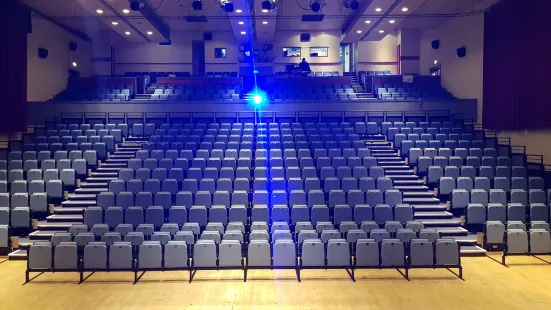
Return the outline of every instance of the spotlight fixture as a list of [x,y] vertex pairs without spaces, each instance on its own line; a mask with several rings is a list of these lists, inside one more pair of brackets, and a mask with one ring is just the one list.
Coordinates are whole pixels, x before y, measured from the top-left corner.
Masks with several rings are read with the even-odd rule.
[[321,11],[321,10],[326,4],[324,0],[310,0],[310,4],[309,5],[312,12],[317,13]]
[[239,32],[243,35],[245,35],[247,33],[244,31]]
[[128,30],[127,32],[126,30],[125,35],[130,35],[131,34]]
[[406,7],[402,7],[401,11],[403,12],[407,12],[409,9]]
[[103,14],[104,11],[100,9],[97,9],[96,12],[98,14]]
[[259,105],[263,102],[264,98],[260,95],[259,94],[255,94],[253,97],[253,101],[255,105]]
[[379,30],[378,32],[382,34],[383,32],[384,34],[384,30]]
[[262,9],[262,12],[265,13],[269,12],[269,10],[267,9]]
[[389,21],[390,24],[394,24],[395,22],[395,20],[389,20]]
[[278,1],[276,0],[264,0],[261,2],[262,12],[266,13],[268,11],[272,10],[277,9],[278,5]]
[[268,21],[262,21],[263,26],[264,25],[268,24]]
[[111,21],[112,25],[117,26],[119,24],[118,21],[112,21],[112,23]]
[[235,10],[236,13],[240,13],[244,12],[240,9]]
[[223,10],[228,13],[230,13],[234,11],[234,2],[233,4],[232,0],[218,0],[217,3],[219,7]]
[[129,14],[130,12],[130,10],[128,9],[124,9],[121,11],[125,14]]
[[342,4],[344,8],[348,9],[355,10],[359,8],[359,1],[357,0],[342,0]]
[[437,59],[436,61],[435,59],[433,63],[435,64],[433,65],[435,65],[439,64],[438,63]]
[[244,23],[244,21],[239,21],[238,23],[239,25],[243,25]]
[[372,22],[370,20],[366,20],[365,22],[366,24],[370,24]]
[[360,34],[362,33],[362,30],[357,30],[357,33]]
[[77,63],[76,62],[72,62],[72,66],[75,67],[77,67]]
[[381,12],[383,10],[379,7],[378,7],[374,10],[377,12]]
[[151,31],[147,31],[147,35],[153,35],[153,32]]
[[203,8],[203,1],[201,0],[193,0],[191,4],[193,10],[198,11],[202,10]]

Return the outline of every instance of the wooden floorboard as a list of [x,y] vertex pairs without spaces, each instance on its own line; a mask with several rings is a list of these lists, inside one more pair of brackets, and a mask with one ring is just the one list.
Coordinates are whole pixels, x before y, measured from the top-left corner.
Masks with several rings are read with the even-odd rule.
[[188,272],[147,272],[135,286],[132,273],[96,273],[79,286],[77,273],[44,273],[24,286],[25,261],[7,261],[0,264],[0,309],[221,309],[413,309],[417,310],[434,309],[551,309],[551,265],[531,257],[509,257],[508,268],[486,257],[463,258],[465,281],[461,280],[446,270],[412,270],[408,282],[395,270],[360,270],[356,272],[357,283],[352,282],[344,270],[308,270],[302,272],[302,283],[297,282],[294,271],[286,270],[276,271],[250,270],[247,284],[242,281],[243,272],[237,271],[198,271],[192,283],[188,283]]

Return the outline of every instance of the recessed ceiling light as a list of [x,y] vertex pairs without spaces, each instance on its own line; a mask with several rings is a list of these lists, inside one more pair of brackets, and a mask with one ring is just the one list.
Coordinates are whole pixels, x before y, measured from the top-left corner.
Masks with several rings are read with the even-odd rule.
[[379,30],[379,33],[384,33],[384,30]]
[[239,21],[238,23],[239,25],[243,25],[245,23],[243,21]]
[[434,61],[435,66],[438,62],[437,60],[434,60]]
[[121,11],[125,14],[129,14],[130,12],[130,10],[128,9],[124,9]]
[[395,20],[389,20],[389,21],[390,24],[394,24],[395,22]]
[[242,10],[240,9],[238,9],[234,12],[238,13],[242,13]]
[[241,31],[241,34],[244,35],[247,33],[245,31]]
[[262,21],[262,24],[266,25],[267,23],[268,25],[268,21]]
[[263,9],[262,12],[265,13],[269,12],[269,10],[265,9]]
[[126,35],[130,35],[131,33],[128,31],[125,32]]
[[99,9],[98,9],[95,11],[99,14],[103,14],[103,10]]
[[381,12],[382,10],[382,9],[378,7],[378,8],[375,9],[376,12]]
[[120,24],[116,21],[112,21],[112,25],[116,26],[116,25]]
[[402,7],[401,11],[403,12],[407,12],[409,9],[406,7]]
[[362,30],[357,30],[358,35],[359,34],[362,33]]
[[366,24],[370,24],[372,22],[370,20],[366,20],[365,22]]
[[152,31],[148,31],[147,34],[149,35],[153,35],[153,32]]
[[75,67],[77,67],[77,63],[76,62],[72,62],[72,66]]

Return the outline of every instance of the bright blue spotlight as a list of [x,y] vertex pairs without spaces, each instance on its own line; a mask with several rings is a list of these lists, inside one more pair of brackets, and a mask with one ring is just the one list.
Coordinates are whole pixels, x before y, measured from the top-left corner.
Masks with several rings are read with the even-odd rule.
[[253,101],[256,105],[260,105],[263,101],[264,99],[261,95],[257,94],[256,93],[253,97]]

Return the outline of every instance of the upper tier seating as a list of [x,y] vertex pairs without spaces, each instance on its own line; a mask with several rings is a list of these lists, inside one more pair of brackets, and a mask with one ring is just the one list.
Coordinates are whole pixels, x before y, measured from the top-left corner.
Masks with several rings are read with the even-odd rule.
[[189,77],[193,76],[202,77],[206,76],[207,77],[238,77],[238,72],[207,72],[204,74],[193,74],[193,75],[189,72],[125,72],[124,76],[132,77],[136,77],[147,76],[149,77],[151,83],[156,83],[158,77],[167,77],[171,76],[180,77]]
[[213,100],[236,101],[240,100],[241,87],[232,85],[200,86],[199,85],[193,86],[177,85],[159,84],[151,96],[151,100],[189,100],[193,101],[202,100]]
[[373,84],[374,93],[380,100],[407,100],[430,99],[454,99],[452,94],[442,87],[435,85],[422,85],[411,83],[399,83],[395,84]]
[[107,102],[116,101],[126,101],[132,98],[135,94],[135,90],[133,85],[115,85],[117,86],[104,87],[100,88],[96,87],[88,87],[68,88],[63,91],[54,97],[52,100],[59,101],[78,101],[82,100]]

